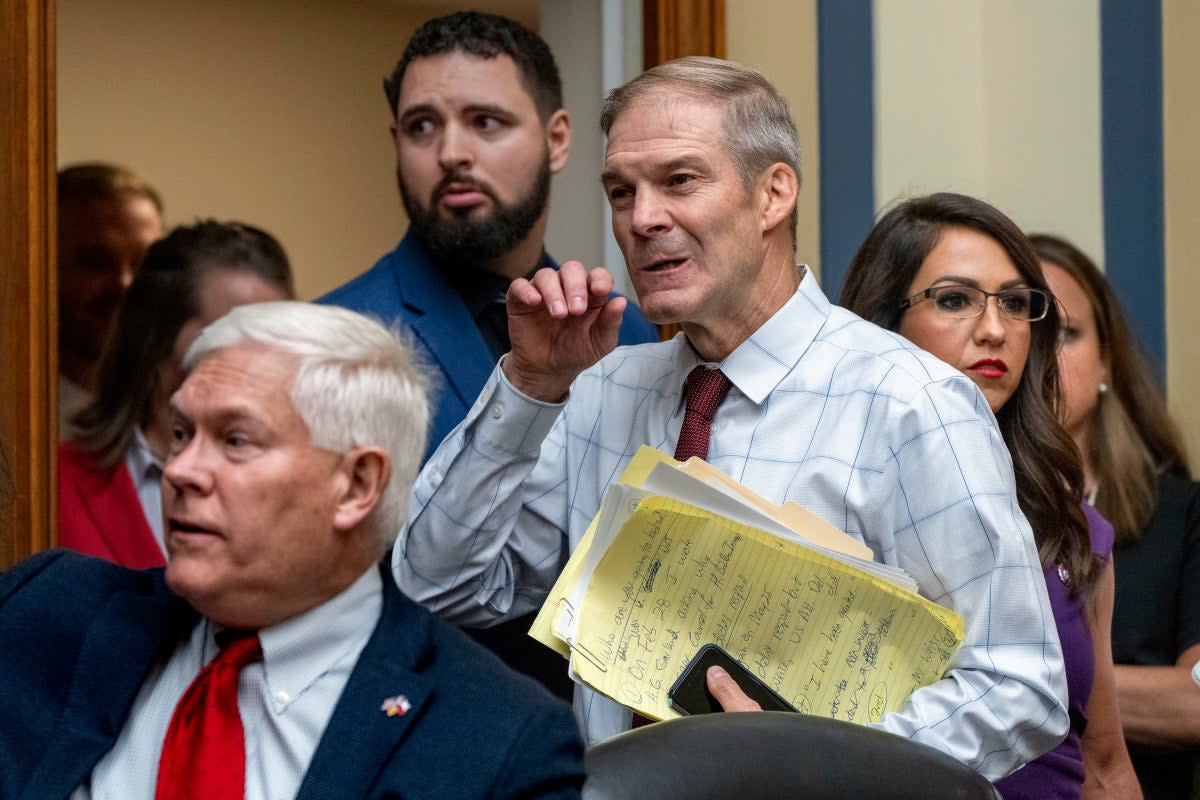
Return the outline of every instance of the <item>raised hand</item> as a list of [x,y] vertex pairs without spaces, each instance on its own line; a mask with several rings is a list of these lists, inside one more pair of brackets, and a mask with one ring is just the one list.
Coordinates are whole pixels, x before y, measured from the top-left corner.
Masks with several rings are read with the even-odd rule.
[[578,261],[567,261],[558,270],[540,269],[531,280],[517,279],[511,284],[506,297],[511,350],[502,363],[505,375],[516,388],[528,396],[548,402],[561,401],[577,375],[616,348],[622,315],[628,300],[622,297],[608,297],[614,285],[611,274],[604,268],[588,269]]

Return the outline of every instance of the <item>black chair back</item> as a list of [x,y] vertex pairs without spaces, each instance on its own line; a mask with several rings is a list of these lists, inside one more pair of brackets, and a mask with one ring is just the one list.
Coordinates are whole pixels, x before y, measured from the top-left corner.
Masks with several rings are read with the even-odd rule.
[[665,721],[627,732],[589,748],[586,759],[587,779],[583,792],[583,800],[770,800],[799,798],[813,800],[1000,800],[991,783],[952,757],[929,747],[875,729],[815,716],[783,712],[717,713]]

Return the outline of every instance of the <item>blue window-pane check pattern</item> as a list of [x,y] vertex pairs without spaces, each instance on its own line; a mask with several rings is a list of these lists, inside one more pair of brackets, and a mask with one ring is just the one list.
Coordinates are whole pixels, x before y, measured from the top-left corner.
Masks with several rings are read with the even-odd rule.
[[[719,365],[735,385],[715,416],[708,461],[773,502],[795,501],[870,545],[878,559],[905,568],[926,596],[960,613],[967,619],[966,640],[952,663],[950,677],[917,691],[900,711],[886,716],[880,727],[934,745],[994,779],[1052,746],[1066,730],[1065,690],[1058,642],[1031,533],[1015,501],[1010,459],[984,399],[968,378],[901,339],[829,304],[810,275],[791,301]],[[543,404],[522,396],[496,371],[465,421],[449,436],[418,478],[410,522],[395,551],[394,569],[402,589],[448,618],[477,625],[537,608],[600,505],[604,493],[642,443],[672,453],[683,419],[683,379],[700,360],[683,337],[670,342],[619,349],[577,379],[566,405]],[[601,697],[580,691],[575,706],[590,742],[627,728],[629,711]]]

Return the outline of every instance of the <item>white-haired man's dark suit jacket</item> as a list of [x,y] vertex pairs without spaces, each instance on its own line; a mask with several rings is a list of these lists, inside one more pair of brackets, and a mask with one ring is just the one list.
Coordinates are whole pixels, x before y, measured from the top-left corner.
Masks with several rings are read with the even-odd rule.
[[[582,747],[571,710],[531,681],[508,670],[492,655],[403,596],[385,568],[382,618],[359,658],[296,795],[301,800],[337,798],[577,798],[582,781]],[[5,705],[0,726],[0,798],[50,800],[70,797],[114,744],[146,675],[197,625],[199,614],[165,586],[162,569],[135,571],[67,551],[50,551],[24,561],[0,577],[0,697]],[[404,715],[389,716],[380,709],[382,701],[402,692],[412,705]]]

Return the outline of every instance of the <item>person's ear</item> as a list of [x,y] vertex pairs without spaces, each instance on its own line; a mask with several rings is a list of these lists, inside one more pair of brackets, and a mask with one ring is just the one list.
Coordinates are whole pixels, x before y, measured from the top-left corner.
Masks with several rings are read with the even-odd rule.
[[393,118],[393,119],[388,126],[389,138],[396,156],[399,158],[398,125],[399,124],[397,119]]
[[343,531],[352,530],[362,524],[378,505],[390,478],[391,467],[389,458],[383,448],[373,447],[353,448],[343,454],[341,462],[337,468],[339,485],[333,522],[336,530]]
[[799,184],[798,177],[793,169],[781,161],[770,166],[759,181],[760,196],[762,200],[761,221],[761,229],[765,232],[790,219],[798,198]]
[[551,174],[556,174],[564,168],[568,159],[572,132],[569,114],[565,109],[559,109],[551,115],[545,126],[545,133]]

